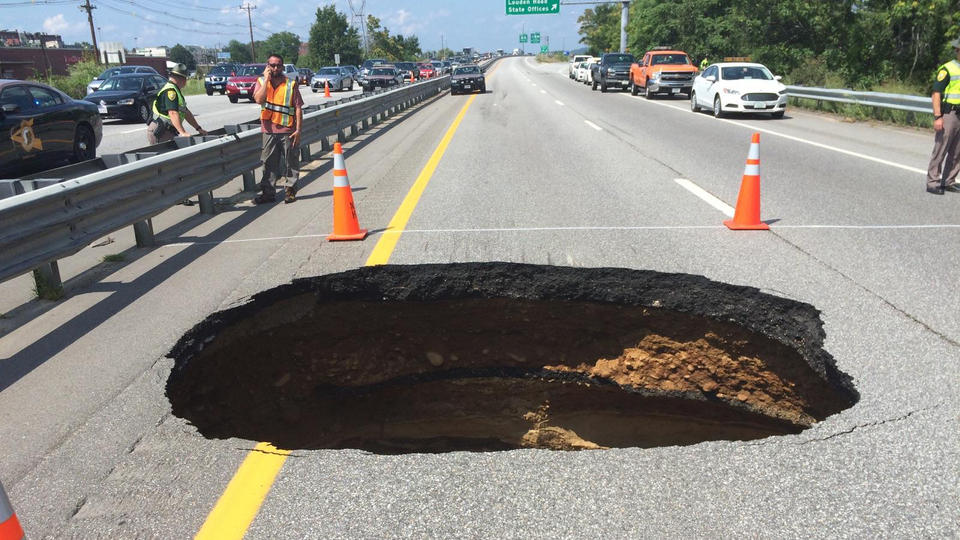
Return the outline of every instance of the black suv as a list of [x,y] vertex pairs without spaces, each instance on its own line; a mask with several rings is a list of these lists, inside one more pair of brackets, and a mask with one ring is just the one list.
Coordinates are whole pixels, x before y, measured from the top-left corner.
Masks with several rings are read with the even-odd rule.
[[212,95],[214,91],[218,91],[222,95],[226,93],[226,89],[227,77],[235,76],[239,66],[232,64],[220,64],[213,67],[204,79],[205,90],[207,95]]
[[631,54],[621,53],[606,53],[601,57],[601,61],[591,68],[592,78],[592,90],[596,90],[599,85],[602,92],[606,92],[609,87],[618,87],[624,89],[629,88],[630,82],[630,69],[635,60]]

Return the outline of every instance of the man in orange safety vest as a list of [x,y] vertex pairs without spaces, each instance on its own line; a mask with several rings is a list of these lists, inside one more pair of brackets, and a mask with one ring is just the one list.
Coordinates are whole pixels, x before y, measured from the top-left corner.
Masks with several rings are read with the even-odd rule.
[[261,194],[254,200],[258,204],[275,202],[276,192],[274,182],[280,181],[285,187],[285,203],[295,202],[296,198],[299,169],[299,146],[301,134],[303,100],[296,81],[285,76],[282,56],[273,53],[269,58],[263,76],[259,78],[253,89],[254,100],[261,105],[262,152],[261,157],[264,168],[263,176],[260,183]]

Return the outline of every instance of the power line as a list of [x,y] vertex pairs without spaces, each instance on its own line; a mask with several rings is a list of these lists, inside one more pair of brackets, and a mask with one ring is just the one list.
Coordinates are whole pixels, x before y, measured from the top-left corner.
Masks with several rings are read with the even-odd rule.
[[234,23],[202,20],[181,15],[158,10],[154,7],[150,7],[136,2],[132,0],[110,0],[114,2],[120,2],[144,9],[148,11],[169,16],[179,20],[189,21],[209,26],[230,26],[242,28],[242,23]]
[[[101,1],[101,5],[111,10],[136,18],[143,20],[155,25],[163,26],[182,31],[187,29],[180,26],[164,22],[159,20],[151,19],[133,12],[128,11],[121,8],[115,7]],[[220,32],[216,32],[208,30],[204,30],[204,34],[225,36],[232,37],[236,37],[236,33]]]
[[13,2],[0,4],[0,8],[10,8],[26,6],[40,6],[64,4],[74,4],[76,0],[37,0],[35,1],[17,2]]

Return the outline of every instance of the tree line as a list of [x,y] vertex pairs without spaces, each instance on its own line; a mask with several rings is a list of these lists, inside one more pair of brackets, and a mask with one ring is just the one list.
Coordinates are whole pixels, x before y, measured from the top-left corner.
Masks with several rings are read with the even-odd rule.
[[[960,5],[957,0],[633,0],[630,5],[627,42],[629,51],[638,54],[657,46],[668,46],[685,50],[697,64],[703,57],[717,62],[726,57],[748,57],[769,67],[793,84],[843,86],[859,89],[869,89],[897,83],[928,92],[935,68],[955,56],[948,42],[960,35]],[[618,50],[620,39],[620,4],[608,4],[585,10],[578,20],[581,42],[587,46],[591,54]]]

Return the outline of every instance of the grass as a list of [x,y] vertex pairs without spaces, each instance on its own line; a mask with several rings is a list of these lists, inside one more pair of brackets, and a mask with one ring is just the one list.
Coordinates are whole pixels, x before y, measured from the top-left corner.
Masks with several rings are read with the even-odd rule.
[[553,53],[542,54],[538,54],[536,57],[537,61],[543,63],[558,63],[569,62],[569,57],[560,52],[551,52]]
[[197,95],[206,93],[203,79],[188,79],[186,86],[182,90],[183,95]]
[[115,254],[110,254],[103,256],[103,262],[111,263],[114,262],[121,262],[125,261],[125,255],[121,253]]

